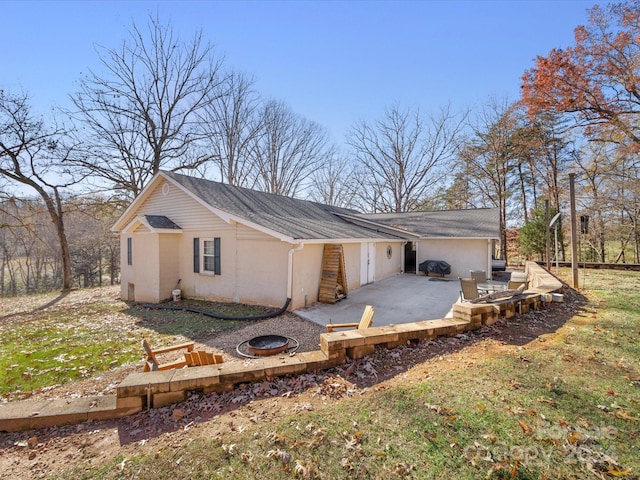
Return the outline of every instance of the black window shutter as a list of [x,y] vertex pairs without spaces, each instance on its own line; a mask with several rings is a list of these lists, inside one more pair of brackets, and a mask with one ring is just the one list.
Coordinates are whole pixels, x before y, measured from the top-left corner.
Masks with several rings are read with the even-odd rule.
[[215,275],[219,275],[221,274],[221,270],[220,263],[221,265],[220,239],[221,238],[217,237],[215,238],[214,239],[214,273]]
[[200,271],[199,244],[199,238],[194,238],[193,241],[193,265],[194,273],[199,273]]
[[132,265],[132,239],[133,238],[129,237],[127,239],[127,265]]

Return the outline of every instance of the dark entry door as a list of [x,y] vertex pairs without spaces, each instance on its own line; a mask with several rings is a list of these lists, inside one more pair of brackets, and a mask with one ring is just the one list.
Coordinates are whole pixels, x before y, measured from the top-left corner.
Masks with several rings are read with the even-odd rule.
[[416,273],[416,244],[413,242],[407,242],[405,245],[405,259],[404,272]]

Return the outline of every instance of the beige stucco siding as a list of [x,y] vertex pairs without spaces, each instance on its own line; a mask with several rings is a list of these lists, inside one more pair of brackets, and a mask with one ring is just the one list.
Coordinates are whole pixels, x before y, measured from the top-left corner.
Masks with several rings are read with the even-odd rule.
[[255,303],[264,305],[281,306],[287,298],[287,271],[288,253],[291,245],[266,236],[266,238],[249,240],[237,240],[237,271],[235,276],[237,280],[237,301],[244,303]]
[[179,268],[180,262],[181,234],[166,233],[157,235],[158,249],[158,258],[157,262],[159,266],[158,279],[159,282],[158,287],[160,300],[169,299],[172,295],[172,291],[176,288],[180,275]]
[[[132,301],[155,302],[162,300],[159,293],[159,265],[158,260],[159,244],[157,235],[139,228],[133,235],[123,235],[121,239],[121,289],[122,297]],[[132,265],[127,265],[127,240],[130,236],[132,240]],[[135,298],[128,298],[129,284],[134,284]]]
[[353,290],[361,286],[360,270],[361,270],[361,243],[347,243],[343,245],[343,251],[345,259],[345,266],[348,288],[349,291]]
[[430,239],[426,240],[421,240],[418,245],[418,265],[426,260],[443,260],[451,265],[451,276],[458,277],[470,277],[470,270],[483,270],[487,271],[488,260],[488,241],[485,239]]
[[155,189],[135,213],[137,215],[165,215],[184,230],[198,230],[209,227],[218,229],[223,228],[232,228],[230,225],[211,213],[212,212],[191,197],[174,186],[165,182]]
[[318,298],[321,276],[324,246],[321,244],[307,244],[300,250],[293,252],[293,270],[292,297],[290,309],[296,309],[312,303],[317,302]]
[[[182,253],[180,265],[184,295],[191,298],[226,301],[232,301],[236,292],[236,246],[235,231],[227,228],[219,229],[204,228],[197,231],[188,231],[183,234],[182,245],[181,249]],[[204,271],[202,260],[202,256],[204,249],[204,240],[212,241],[216,238],[220,238],[220,275]],[[200,254],[198,260],[200,271],[194,272],[194,238],[199,238],[199,245]]]
[[[128,238],[133,238],[132,235],[120,235],[120,273],[121,281],[120,285],[121,293],[121,298],[128,301],[134,301],[136,298],[129,298],[129,291],[128,293],[129,284],[134,282],[134,265],[128,265],[127,260],[127,246]],[[133,263],[137,260],[134,256]]]
[[[183,297],[282,306],[287,296],[288,266],[288,251],[292,246],[263,233],[234,222],[227,223],[206,209],[201,209],[195,201],[176,189],[172,189],[168,195],[158,194],[159,188],[138,211],[135,215],[165,215],[182,228],[181,233],[153,233],[144,228],[137,228],[133,233],[122,235],[122,296],[127,299],[130,283],[135,284],[135,296],[137,301],[157,302],[168,299],[179,279]],[[200,240],[200,257],[202,257],[202,241],[220,238],[220,249],[221,275],[215,275],[202,269],[198,272],[194,271],[193,245],[195,237]],[[127,266],[127,239],[132,236],[134,265]],[[189,212],[199,210],[197,222]],[[175,204],[182,204],[176,209]]]
[[[400,273],[402,268],[401,261],[401,254],[402,242],[378,242],[376,245],[376,268],[375,279],[380,280],[392,275]],[[390,257],[386,254],[389,246],[391,249],[391,255]]]
[[[155,262],[148,265],[161,265],[160,270],[155,272],[152,268],[146,270],[136,269],[136,297],[147,297],[147,288],[141,290],[137,284],[141,282],[152,284],[156,281],[160,294],[157,301],[170,298],[178,279],[184,296],[194,298],[205,298],[213,300],[230,300],[234,298],[236,283],[233,277],[236,271],[235,261],[236,257],[235,225],[226,222],[179,189],[167,183],[163,183],[157,187],[135,213],[137,215],[165,215],[182,228],[182,234],[156,234],[160,239],[159,250]],[[210,240],[217,237],[221,239],[221,275],[217,276],[206,272],[195,273],[193,266],[193,239]],[[150,299],[142,301],[156,301]]]
[[[276,306],[281,306],[287,298],[287,270],[288,252],[291,246],[263,233],[233,222],[230,229],[213,229],[201,230],[184,235],[185,239],[182,250],[181,269],[185,296],[194,298]],[[193,272],[193,240],[195,236],[201,240],[220,237],[221,261],[221,274],[217,275],[202,271],[198,273]]]

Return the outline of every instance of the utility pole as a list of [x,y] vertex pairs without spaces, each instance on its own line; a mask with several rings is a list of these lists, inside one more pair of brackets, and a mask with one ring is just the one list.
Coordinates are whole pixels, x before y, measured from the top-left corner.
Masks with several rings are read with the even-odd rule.
[[577,241],[578,237],[577,232],[576,209],[575,202],[575,173],[569,173],[570,187],[570,212],[571,234],[571,246],[572,252],[571,256],[572,270],[573,288],[578,288],[578,254]]
[[550,272],[551,268],[551,245],[550,222],[550,211],[549,200],[545,198],[545,220],[546,242],[546,260],[547,268]]

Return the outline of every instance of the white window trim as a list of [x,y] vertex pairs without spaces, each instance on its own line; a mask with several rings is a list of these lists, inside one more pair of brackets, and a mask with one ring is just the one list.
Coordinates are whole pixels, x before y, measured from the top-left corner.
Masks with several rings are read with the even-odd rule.
[[[211,276],[216,276],[221,275],[215,272],[215,259],[216,255],[215,248],[215,237],[200,238],[200,275]],[[211,257],[213,264],[213,269],[206,269],[205,267],[206,263],[205,260],[207,257]],[[213,253],[209,254],[205,253],[206,249],[205,246],[207,242],[211,242],[213,250]],[[218,257],[221,257],[220,252],[218,252]],[[221,258],[218,259],[221,261]]]

